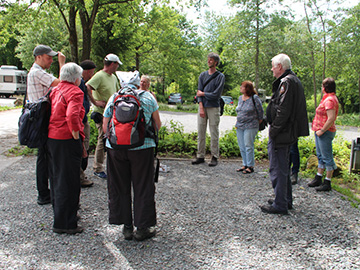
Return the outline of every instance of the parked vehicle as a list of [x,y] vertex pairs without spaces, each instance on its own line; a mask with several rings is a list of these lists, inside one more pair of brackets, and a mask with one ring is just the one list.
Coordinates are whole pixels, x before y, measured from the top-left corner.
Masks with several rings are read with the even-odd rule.
[[17,70],[19,69],[15,66],[2,65],[0,68],[0,96],[4,96],[8,98],[13,95],[25,95],[26,91],[27,75],[27,71],[23,70]]
[[233,106],[234,104],[233,98],[230,96],[222,96],[220,97],[224,100],[225,104]]
[[182,97],[180,93],[171,93],[168,98],[168,104],[178,104],[178,103],[182,104],[184,103],[184,99]]

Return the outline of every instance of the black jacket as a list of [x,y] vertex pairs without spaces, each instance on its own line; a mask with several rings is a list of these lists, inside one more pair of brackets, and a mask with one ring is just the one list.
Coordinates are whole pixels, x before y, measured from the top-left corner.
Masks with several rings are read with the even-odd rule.
[[286,70],[273,84],[273,94],[267,109],[267,120],[270,125],[269,135],[271,139],[275,141],[276,147],[288,146],[296,142],[297,138],[301,136],[309,136],[309,126],[306,107],[306,103],[303,86],[300,81],[291,70]]

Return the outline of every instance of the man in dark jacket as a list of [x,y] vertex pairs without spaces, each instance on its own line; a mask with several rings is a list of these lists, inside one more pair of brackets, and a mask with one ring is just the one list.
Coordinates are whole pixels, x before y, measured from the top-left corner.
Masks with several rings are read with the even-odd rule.
[[275,194],[275,199],[267,201],[269,204],[261,206],[261,210],[266,213],[275,214],[288,214],[288,209],[292,209],[292,186],[289,173],[289,150],[291,145],[297,141],[299,136],[309,136],[309,129],[305,98],[303,86],[298,78],[291,70],[291,61],[288,55],[280,54],[272,58],[272,69],[273,75],[277,78],[273,84],[273,95],[267,109],[267,120],[270,125],[269,133],[268,152],[270,163],[270,177]]

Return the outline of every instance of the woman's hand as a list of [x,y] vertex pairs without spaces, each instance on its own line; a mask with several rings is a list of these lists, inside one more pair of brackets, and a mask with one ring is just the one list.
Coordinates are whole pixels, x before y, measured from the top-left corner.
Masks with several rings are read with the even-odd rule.
[[76,131],[72,130],[72,135],[75,140],[78,140],[79,138],[79,131]]

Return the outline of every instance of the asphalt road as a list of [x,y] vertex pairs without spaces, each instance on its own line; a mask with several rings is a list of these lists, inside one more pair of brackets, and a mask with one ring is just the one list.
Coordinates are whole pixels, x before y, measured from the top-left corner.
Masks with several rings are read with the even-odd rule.
[[[160,117],[163,125],[170,128],[172,123],[179,123],[184,127],[184,132],[189,133],[197,130],[197,115],[193,113],[174,112],[164,111],[160,111]],[[0,119],[1,123],[0,128],[0,136],[7,135],[16,135],[18,128],[18,119],[21,113],[21,109],[16,109],[0,112]],[[354,127],[349,127],[337,126],[337,136],[341,136],[350,142],[360,136],[360,128]],[[234,126],[236,121],[236,117],[232,116],[221,116],[220,125],[220,134],[223,135],[226,131],[231,130]],[[266,129],[260,133],[260,136],[263,137],[267,136],[267,129]]]

